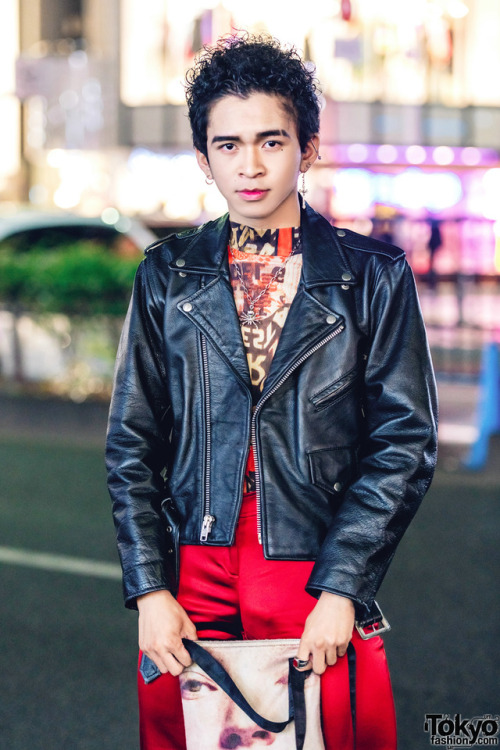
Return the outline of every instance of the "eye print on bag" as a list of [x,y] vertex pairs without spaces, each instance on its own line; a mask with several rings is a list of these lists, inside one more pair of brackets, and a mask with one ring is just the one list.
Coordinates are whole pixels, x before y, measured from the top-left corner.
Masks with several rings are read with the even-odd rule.
[[[195,664],[184,671],[179,678],[185,723],[188,750],[215,750],[231,748],[259,748],[270,745],[276,750],[288,750],[296,745],[293,722],[282,732],[278,734],[262,729],[240,709],[222,689]],[[233,651],[221,657],[217,657],[236,683],[245,686],[244,694],[250,704],[267,718],[277,721],[283,720],[288,714],[288,666],[275,656],[264,664],[257,666],[253,657],[251,666],[248,661],[248,656]],[[261,689],[265,679],[266,691]],[[249,674],[254,677],[249,681]]]

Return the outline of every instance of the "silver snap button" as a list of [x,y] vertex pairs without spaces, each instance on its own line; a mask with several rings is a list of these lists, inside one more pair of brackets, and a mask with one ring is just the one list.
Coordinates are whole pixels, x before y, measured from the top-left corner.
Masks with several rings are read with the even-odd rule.
[[345,237],[346,236],[346,232],[345,231],[340,229],[341,230],[337,230],[337,236],[341,237]]
[[326,321],[328,324],[332,324],[336,322],[337,319],[335,315],[334,315],[331,314],[326,317]]
[[333,490],[334,488],[335,492],[340,492],[342,489],[342,485],[340,482],[336,482],[334,485]]
[[174,549],[171,548],[167,550],[168,555],[169,554],[173,554],[174,553]]
[[182,307],[183,311],[188,312],[192,311],[193,307],[191,303],[187,302],[182,305]]
[[349,290],[349,285],[344,284],[340,286],[344,290]]
[[342,276],[342,280],[345,281],[350,281],[352,278],[350,274],[348,273],[343,273]]
[[185,266],[186,261],[182,258],[180,258],[176,260],[176,265],[177,267],[181,267]]
[[188,275],[184,272],[179,272],[179,276],[183,278],[184,278]]
[[173,529],[172,530],[172,526],[169,525],[166,527],[166,531],[169,533],[171,533]]

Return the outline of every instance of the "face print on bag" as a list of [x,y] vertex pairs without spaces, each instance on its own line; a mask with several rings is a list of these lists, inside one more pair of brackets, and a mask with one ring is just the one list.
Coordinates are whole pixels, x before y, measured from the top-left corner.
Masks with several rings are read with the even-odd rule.
[[[261,748],[272,746],[273,750],[295,750],[295,731],[293,722],[277,735],[256,725],[196,663],[184,670],[180,677],[180,684],[188,750],[221,750],[241,748]],[[284,647],[282,654],[276,649],[263,654],[251,649],[231,649],[225,652],[218,652],[216,657],[242,691],[251,706],[269,720],[282,721],[288,716],[288,647]],[[324,747],[321,737],[319,722],[309,721],[304,749],[315,750]],[[316,675],[312,675],[305,682],[305,698],[307,707],[308,699]],[[315,715],[308,708],[308,715]]]

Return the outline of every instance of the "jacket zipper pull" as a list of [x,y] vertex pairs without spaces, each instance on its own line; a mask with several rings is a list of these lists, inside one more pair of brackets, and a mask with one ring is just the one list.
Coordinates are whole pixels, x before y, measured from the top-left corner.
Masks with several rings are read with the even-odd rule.
[[210,534],[213,525],[216,519],[213,515],[208,514],[204,516],[201,533],[200,538],[201,542],[207,541],[208,535]]

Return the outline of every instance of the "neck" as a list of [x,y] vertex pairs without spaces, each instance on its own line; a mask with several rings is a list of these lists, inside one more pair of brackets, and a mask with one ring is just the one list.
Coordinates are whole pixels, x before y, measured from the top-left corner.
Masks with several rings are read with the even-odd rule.
[[232,222],[249,227],[256,230],[273,230],[300,226],[300,222],[301,212],[298,193],[294,193],[291,199],[287,199],[277,210],[272,212],[268,215],[260,217],[258,216],[254,217],[244,216],[233,210],[229,209],[229,218]]

